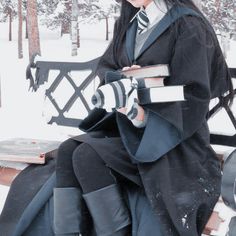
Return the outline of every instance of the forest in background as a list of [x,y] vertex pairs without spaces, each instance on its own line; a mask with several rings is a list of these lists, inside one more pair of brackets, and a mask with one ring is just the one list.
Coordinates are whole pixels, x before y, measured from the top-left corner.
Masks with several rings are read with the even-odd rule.
[[[109,23],[111,18],[115,20],[119,16],[120,6],[120,0],[0,0],[0,22],[8,22],[9,25],[8,38],[10,42],[12,39],[12,29],[14,20],[18,20],[18,58],[23,58],[23,52],[22,41],[23,37],[28,39],[29,59],[35,54],[42,55],[43,53],[40,46],[40,40],[39,23],[53,30],[59,28],[62,36],[65,34],[70,34],[71,46],[71,56],[77,56],[77,50],[80,46],[80,23],[95,23],[99,21],[105,21],[106,33],[104,36],[104,40],[110,40],[109,35]],[[232,39],[236,40],[236,0],[209,0],[205,1],[201,0],[194,0],[195,4],[199,7],[209,20],[213,26],[217,34],[221,36],[221,43],[225,56],[226,56],[228,48],[228,41]],[[23,24],[25,24],[25,32],[23,32]]]

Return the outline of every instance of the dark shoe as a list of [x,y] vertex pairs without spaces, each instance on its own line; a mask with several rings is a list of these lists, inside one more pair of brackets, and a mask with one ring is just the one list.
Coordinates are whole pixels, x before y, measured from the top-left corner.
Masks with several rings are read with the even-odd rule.
[[88,208],[93,219],[95,230],[98,236],[127,236],[130,231],[130,227],[126,227],[131,224],[130,216],[122,196],[117,185],[113,184],[101,189],[88,193],[83,195]]

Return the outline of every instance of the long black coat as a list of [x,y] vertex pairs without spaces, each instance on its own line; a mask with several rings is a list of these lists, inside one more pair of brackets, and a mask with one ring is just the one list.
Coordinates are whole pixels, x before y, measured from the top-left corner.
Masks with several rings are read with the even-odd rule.
[[161,36],[157,38],[154,31],[149,37],[149,45],[145,44],[141,53],[134,62],[133,55],[133,49],[135,33],[135,22],[131,23],[126,35],[126,39],[120,49],[120,57],[114,60],[113,53],[113,42],[109,47],[101,59],[98,70],[100,78],[104,81],[105,73],[110,70],[117,70],[133,64],[144,66],[158,64],[169,64],[171,76],[165,80],[165,85],[185,85],[184,90],[186,101],[182,102],[174,102],[145,105],[148,112],[148,119],[146,127],[142,129],[135,128],[129,120],[123,114],[117,113],[108,114],[104,110],[96,109],[83,121],[80,127],[87,131],[103,130],[112,131],[117,124],[123,143],[128,152],[137,163],[140,175],[149,201],[156,214],[160,217],[164,236],[195,236],[200,235],[220,194],[220,183],[221,179],[220,164],[209,143],[209,132],[206,119],[210,99],[220,95],[227,90],[226,79],[229,74],[216,37],[212,35],[211,27],[203,27],[202,18],[195,16],[186,16],[181,18],[165,31]]

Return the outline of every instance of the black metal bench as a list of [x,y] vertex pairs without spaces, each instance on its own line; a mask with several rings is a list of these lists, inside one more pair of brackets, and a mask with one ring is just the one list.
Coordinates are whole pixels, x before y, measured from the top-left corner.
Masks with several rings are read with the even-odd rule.
[[[95,77],[95,72],[96,68],[99,58],[98,58],[85,62],[80,62],[76,63],[70,62],[60,62],[42,61],[38,61],[35,63],[32,61],[27,68],[26,74],[28,79],[30,80],[30,87],[33,91],[37,91],[38,88],[46,82],[48,82],[49,76],[49,72],[55,70],[59,71],[58,75],[54,78],[53,78],[49,88],[45,91],[45,95],[49,100],[58,112],[58,116],[53,116],[48,123],[50,124],[55,123],[62,126],[78,127],[78,125],[81,119],[70,118],[65,116],[65,112],[67,112],[70,110],[77,99],[80,99],[88,114],[91,110],[91,108],[82,91],[86,89],[93,81]],[[63,107],[59,106],[57,101],[53,98],[52,93],[56,91],[61,82],[66,79],[70,84],[74,90],[70,97]],[[91,71],[87,77],[82,80],[81,84],[76,85],[75,81],[70,74],[73,71]],[[37,68],[34,76],[32,75],[31,70],[33,68]]]
[[[52,117],[48,123],[50,124],[55,123],[64,126],[77,127],[81,119],[70,118],[65,116],[64,113],[71,109],[76,100],[80,99],[87,112],[91,111],[91,108],[88,103],[83,94],[82,91],[86,89],[90,83],[92,83],[96,75],[95,74],[96,67],[99,60],[99,56],[98,58],[85,62],[80,62],[76,63],[72,62],[62,62],[40,61],[34,62],[34,57],[28,67],[26,73],[27,77],[30,81],[30,88],[35,91],[43,84],[48,81],[50,71],[58,70],[59,73],[52,81],[49,88],[45,91],[45,95],[50,101],[57,111],[58,115]],[[64,79],[68,80],[74,90],[64,107],[60,108],[56,100],[52,96],[52,94],[57,88]],[[211,144],[217,144],[231,146],[236,147],[236,134],[232,136],[215,134],[211,134]],[[226,110],[236,131],[236,120],[230,108],[226,102],[226,97],[219,97],[219,102],[210,110],[209,115],[210,116],[217,111],[221,107]],[[83,82],[78,86],[77,86],[74,81],[79,78],[72,78],[70,74],[73,71],[84,71],[87,70],[91,70],[90,74],[85,78],[81,78]],[[236,79],[236,68],[229,68],[232,78]],[[31,70],[32,68],[36,69],[35,75],[32,75]],[[236,88],[233,92],[236,93]]]
[[[45,95],[57,111],[58,115],[52,116],[48,123],[50,124],[55,123],[60,126],[77,127],[81,120],[82,119],[76,118],[71,118],[66,116],[65,113],[69,111],[73,106],[78,98],[80,99],[87,113],[93,108],[89,106],[88,100],[84,97],[83,91],[94,81],[96,68],[99,58],[94,59],[87,62],[69,63],[71,62],[59,62],[39,61],[35,62],[33,57],[31,62],[27,68],[27,77],[30,81],[30,87],[33,91],[37,91],[40,86],[47,82],[50,83],[48,87],[45,91]],[[209,111],[209,116],[218,111],[221,107],[226,110],[235,129],[235,134],[231,136],[227,135],[219,134],[215,134],[211,133],[211,144],[216,144],[229,146],[236,147],[236,120],[234,116],[232,111],[226,102],[226,97],[219,97],[219,102]],[[73,88],[73,92],[68,99],[68,100],[63,107],[60,107],[57,102],[53,96],[53,94],[57,89],[63,80],[67,80]],[[208,235],[210,235],[211,230],[218,226],[221,222],[219,217],[217,213],[213,212],[212,216],[204,232]],[[82,81],[77,86],[74,80],[78,79],[71,76],[72,71],[90,71],[87,77],[83,78],[78,78]],[[55,71],[55,70],[59,71],[56,77],[52,78],[49,82],[49,75],[50,71]],[[236,68],[230,68],[230,71],[232,78],[236,79]],[[228,205],[236,210],[236,206],[233,199]],[[31,70],[36,68],[35,75],[32,75]],[[221,155],[219,155],[222,160],[225,158]],[[231,206],[235,204],[235,208]],[[236,93],[236,88],[233,92]],[[236,177],[236,174],[233,173],[235,177]]]

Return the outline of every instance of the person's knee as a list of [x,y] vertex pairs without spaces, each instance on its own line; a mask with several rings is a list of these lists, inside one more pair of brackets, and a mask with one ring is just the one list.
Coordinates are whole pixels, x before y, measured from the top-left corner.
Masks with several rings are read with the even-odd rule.
[[91,180],[98,177],[102,173],[107,169],[105,163],[98,153],[88,144],[84,143],[77,147],[76,149],[73,153],[72,160],[73,168],[78,180],[90,179]]
[[72,162],[72,156],[73,152],[77,147],[79,144],[78,142],[72,139],[68,139],[61,144],[58,149],[58,153],[56,163],[56,186],[59,188],[76,187],[78,186],[78,182],[75,175],[74,174]]
[[73,165],[73,166],[79,173],[83,173],[87,169],[92,167],[94,163],[94,161],[97,161],[98,157],[97,158],[98,154],[95,151],[89,144],[83,143],[81,145],[77,147],[73,153],[72,159]]
[[100,155],[89,144],[82,144],[74,151],[72,159],[73,166],[74,172],[81,187],[83,191],[83,193],[86,193],[94,191],[110,185],[115,183],[116,181],[115,177],[111,174],[111,170],[106,165],[106,164]]
[[57,167],[59,164],[59,166],[63,165],[62,166],[66,163],[71,162],[72,155],[75,149],[78,145],[76,141],[71,139],[65,140],[67,141],[62,142],[58,148],[57,157]]

